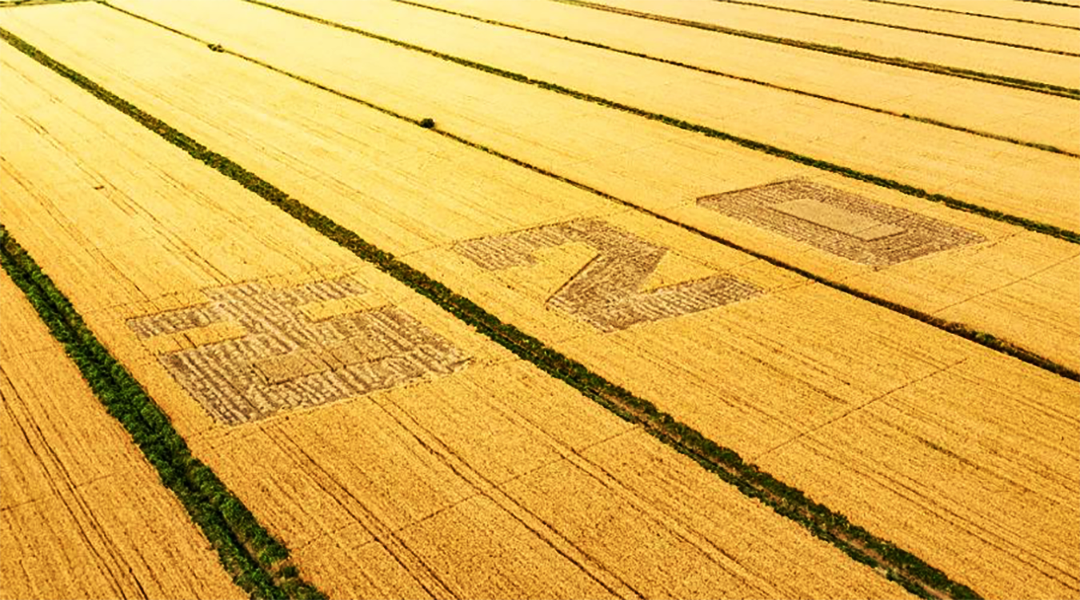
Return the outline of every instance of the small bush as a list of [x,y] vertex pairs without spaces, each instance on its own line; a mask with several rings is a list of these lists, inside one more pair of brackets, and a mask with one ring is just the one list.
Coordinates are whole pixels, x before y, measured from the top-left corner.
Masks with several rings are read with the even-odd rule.
[[224,47],[220,44],[209,44],[208,47],[211,50],[215,52],[224,52]]
[[431,129],[435,127],[435,121],[430,118],[425,118],[420,121],[420,126],[426,129]]

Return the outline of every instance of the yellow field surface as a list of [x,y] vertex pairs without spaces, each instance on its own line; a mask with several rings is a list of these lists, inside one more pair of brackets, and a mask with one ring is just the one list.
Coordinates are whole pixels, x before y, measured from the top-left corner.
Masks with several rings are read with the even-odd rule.
[[23,295],[6,274],[0,273],[0,532],[0,598],[18,600],[29,598],[104,598],[117,597],[239,599],[245,597],[221,567],[216,554],[173,495],[163,485],[119,423],[109,416]]
[[[379,597],[902,597],[904,590],[809,534],[535,368],[522,362],[397,283],[7,46],[3,46],[0,124],[5,132],[0,201],[7,227],[84,316],[90,328],[158,401],[192,448],[269,529],[290,547],[304,575],[334,598]],[[141,256],[154,270],[118,269],[126,254],[118,233],[141,231]],[[230,243],[214,243],[189,228],[183,216],[197,214],[204,232],[234,230]],[[90,286],[79,273],[83,265],[98,276]],[[288,240],[288,252],[273,241]]]
[[[206,52],[195,44],[133,23],[115,33],[108,26],[115,18],[87,4],[79,21],[110,41],[114,60],[107,66],[98,47],[73,29],[58,29],[53,39],[20,22],[16,32],[138,105],[246,166],[363,237],[378,243],[507,320],[752,460],[775,461],[777,477],[805,480],[810,497],[841,494],[854,522],[873,522],[902,545],[988,597],[1078,594],[1080,504],[1056,502],[1080,493],[1068,480],[1080,465],[1080,430],[1073,383],[805,280],[638,213],[596,203],[595,197],[331,96],[227,57]],[[408,403],[443,392],[417,385],[407,392],[377,392],[367,400],[341,404],[306,417],[275,420],[244,440],[261,456],[298,454],[295,449],[334,447],[373,436],[362,422],[389,402],[408,413]],[[1042,241],[1054,252],[1054,242],[950,211],[931,209],[926,214],[988,238],[935,255],[978,256],[977,248]],[[806,474],[811,442],[822,436],[833,454],[857,453],[880,470],[846,478],[849,488]],[[312,453],[313,482],[297,481],[284,489],[333,485],[378,505],[378,484],[360,485],[356,461],[324,462]],[[570,468],[558,463],[535,472],[533,490],[521,490],[519,480],[500,489],[533,514],[570,518],[555,505],[542,473]],[[464,501],[469,493],[442,492],[450,498],[431,509],[453,505],[468,513],[425,522],[422,532],[446,524],[456,532],[488,509]],[[480,452],[506,458],[501,467],[471,465],[497,485],[500,473],[528,473],[511,458],[540,452]],[[246,460],[210,459],[225,479],[263,467]],[[410,416],[423,427],[462,431],[461,422],[437,412],[432,417]],[[731,161],[741,177],[783,178],[799,173],[786,173]],[[945,400],[905,406],[908,390],[938,392]],[[239,434],[208,436],[204,445],[235,451]],[[589,294],[615,294],[619,311],[595,310]],[[842,433],[873,416],[885,425],[847,437]],[[287,514],[270,518],[276,531],[305,526]],[[426,538],[404,544],[424,558],[436,542]],[[468,379],[473,367],[447,379],[483,391],[483,384]],[[388,507],[375,512],[384,523],[410,523]],[[705,285],[725,302],[709,305],[694,293]],[[259,514],[260,497],[275,491],[260,486],[261,494],[243,493]],[[365,535],[333,543],[360,548],[372,542]],[[535,224],[510,223],[495,216],[527,214]],[[551,384],[528,382],[518,402]],[[571,520],[551,526],[560,533],[583,531]],[[620,248],[630,248],[641,259],[619,263]],[[995,398],[973,408],[965,394]],[[909,461],[896,448],[917,448],[918,460]],[[539,122],[547,115],[540,104],[526,112]],[[445,336],[456,343],[463,334],[446,323]],[[994,521],[996,506],[1010,506],[1015,511]],[[621,128],[625,140],[649,128]],[[124,52],[122,42],[155,52]],[[465,442],[455,457],[478,453]],[[999,391],[1001,373],[1015,389]],[[450,78],[421,79],[436,88]],[[685,137],[667,130],[673,143],[687,143]],[[991,495],[958,492],[973,489],[993,490]],[[396,223],[390,232],[376,217]]]
[[[1022,22],[998,20],[969,15],[926,10],[909,6],[871,2],[848,2],[844,0],[755,0],[755,3],[781,8],[786,8],[932,31],[1066,52],[1080,52],[1080,32],[1072,30]],[[962,0],[964,12],[978,12],[976,2]],[[1044,8],[1035,4],[1037,10]]]
[[905,0],[905,4],[976,14],[1008,19],[1028,20],[1062,25],[1076,28],[1080,27],[1080,10],[1072,6],[1058,6],[1047,3],[1017,2],[1010,0]]
[[[406,62],[379,61],[375,64],[397,65],[368,75],[345,65],[370,63],[347,46],[355,36],[267,11],[240,14],[225,20],[189,6],[183,26],[214,22],[216,31],[229,31],[228,45],[252,51],[258,58],[293,69],[332,87],[386,104],[416,118],[436,114],[438,126],[737,243],[902,304],[988,331],[1077,369],[1080,365],[1080,276],[1074,266],[1080,256],[1078,246],[956,211],[666,126],[432,60],[413,71]],[[101,83],[260,173],[274,173],[273,181],[312,202],[325,198],[337,218],[364,225],[363,235],[374,243],[405,253],[482,235],[495,229],[510,230],[610,212],[612,204],[541,177],[506,169],[506,163],[227,56],[205,52],[196,44],[92,5],[47,11],[79,10],[81,23],[93,23],[94,37],[72,31],[54,36],[21,22],[16,31],[48,44],[47,49]],[[884,267],[867,265],[726,215],[699,203],[697,198],[794,178],[805,178],[975,232],[986,241]],[[130,43],[121,62],[98,60],[119,43]],[[341,128],[343,122],[365,123],[372,134],[358,137]],[[256,16],[266,17],[267,34],[251,33]],[[424,148],[432,158],[403,162],[416,148]],[[272,39],[297,39],[297,48],[283,49]],[[254,110],[256,103],[271,107],[273,120]],[[133,51],[143,45],[161,50],[153,56]],[[212,111],[205,102],[207,92],[215,96]],[[322,107],[316,115],[306,108],[316,102]],[[434,85],[440,92],[434,98],[425,91]],[[322,47],[325,53],[302,51]]]
[[[1080,125],[1074,100],[979,82],[815,52],[734,36],[719,36],[715,33],[595,10],[583,19],[580,8],[546,0],[519,0],[511,4],[489,0],[426,0],[424,4],[635,52],[880,109],[927,118],[962,127],[1036,143],[1048,144],[1072,152],[1080,152]],[[147,11],[147,2],[123,5]],[[165,6],[156,6],[152,14],[172,14],[163,12]],[[850,6],[876,4],[851,2]]]
[[1000,46],[886,28],[876,26],[720,2],[700,1],[668,3],[661,0],[602,0],[603,5],[706,23],[740,30],[832,46],[884,56],[934,64],[1074,88],[1080,87],[1080,58]]
[[[324,0],[284,0],[282,5],[362,28],[383,35],[558,84],[637,107],[866,172],[976,204],[1072,230],[1080,230],[1080,220],[1073,194],[1080,174],[1080,159],[950,130],[670,66],[388,2],[356,3]],[[367,61],[379,61],[381,69],[398,69],[409,51],[352,34],[349,44],[353,52],[361,52]],[[260,22],[266,9],[231,0],[227,3],[204,0],[209,15],[236,15],[237,23]],[[337,56],[325,45],[318,47],[324,57]],[[42,28],[52,25],[43,17],[32,20]]]

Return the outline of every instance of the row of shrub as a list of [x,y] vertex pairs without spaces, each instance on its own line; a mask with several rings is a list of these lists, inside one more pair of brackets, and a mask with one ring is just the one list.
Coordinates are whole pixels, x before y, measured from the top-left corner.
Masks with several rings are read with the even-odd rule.
[[[301,578],[298,569],[290,563],[288,550],[266,530],[205,464],[194,457],[167,417],[121,364],[115,360],[90,331],[67,299],[6,230],[0,224],[0,258],[5,269],[31,302],[52,333],[63,345],[107,410],[122,423],[149,461],[157,470],[164,484],[172,490],[218,553],[223,565],[239,586],[255,598],[318,600],[326,596]],[[0,37],[9,44],[125,113],[138,109],[100,88],[95,90],[79,83],[82,76],[53,60],[5,29],[0,28]]]
[[233,495],[207,466],[194,457],[163,411],[150,399],[141,386],[96,338],[67,299],[0,223],[0,264],[25,295],[54,336],[62,345],[107,411],[123,425],[148,461],[156,470],[165,486],[173,492],[217,552],[222,564],[237,584],[254,598],[320,599],[325,597],[299,578],[297,570],[288,564],[288,551],[262,527],[244,505]]
[[929,599],[943,594],[953,598],[979,598],[973,590],[949,579],[947,575],[912,554],[876,536],[754,466],[744,462],[737,453],[718,444],[643,399],[591,372],[586,366],[567,357],[510,324],[505,323],[470,300],[359,237],[355,233],[291,197],[267,181],[125,101],[0,28],[0,35],[15,47],[117,109],[203,163],[211,167],[364,260],[371,263],[518,356],[574,388],[627,421],[638,424],[661,441],[694,460],[747,495],[763,502],[781,515],[803,525],[816,536],[835,545],[856,560],[887,572],[888,576],[915,594]]

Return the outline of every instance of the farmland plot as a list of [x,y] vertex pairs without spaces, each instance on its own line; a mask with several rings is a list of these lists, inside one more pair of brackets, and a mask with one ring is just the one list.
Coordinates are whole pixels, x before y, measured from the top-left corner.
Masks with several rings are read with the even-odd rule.
[[668,3],[657,0],[604,0],[600,2],[582,2],[590,5],[687,20],[851,50],[887,57],[899,57],[913,62],[934,64],[1061,86],[1074,89],[1080,87],[1080,58],[985,44],[973,41],[953,39],[859,23],[838,21],[816,16],[782,12],[750,6],[711,1]]
[[[333,597],[654,597],[904,597],[902,589],[722,482],[567,387],[499,348],[391,278],[194,160],[7,45],[0,50],[5,77],[0,125],[5,130],[0,201],[6,225],[82,313],[91,329],[160,403],[193,449],[276,535],[286,541],[304,575]],[[135,241],[143,269],[127,264]],[[662,510],[671,501],[685,512]]]
[[[916,429],[931,450],[917,463],[888,462],[886,431],[872,435],[882,470],[928,497],[947,496],[940,504],[919,504],[920,495],[899,496],[894,488],[878,487],[847,497],[852,519],[886,523],[911,548],[990,595],[1008,596],[1052,588],[1073,595],[1078,585],[1068,574],[1078,559],[1072,534],[1080,516],[1048,496],[1024,504],[1026,486],[1008,473],[1042,474],[1066,496],[1077,493],[1068,483],[1078,443],[1074,384],[823,288],[634,212],[618,211],[582,216],[524,195],[476,194],[454,208],[467,214],[484,206],[478,198],[501,198],[486,212],[515,214],[515,202],[529,205],[538,226],[501,229],[495,222],[481,226],[489,233],[464,239],[453,234],[459,223],[428,219],[417,208],[430,201],[403,187],[392,188],[393,203],[330,184],[316,189],[316,177],[300,178],[297,162],[312,170],[320,153],[304,150],[302,131],[321,152],[327,169],[345,169],[378,182],[415,178],[429,168],[460,176],[433,179],[473,194],[499,182],[495,159],[475,152],[458,163],[442,162],[433,151],[413,163],[397,157],[394,164],[405,173],[378,177],[378,168],[348,156],[364,156],[363,145],[340,139],[331,125],[304,129],[312,114],[291,117],[287,107],[304,97],[347,113],[353,136],[370,128],[391,132],[392,120],[297,85],[277,76],[257,85],[259,70],[248,66],[226,75],[229,57],[212,58],[215,86],[199,80],[194,60],[168,59],[200,51],[162,34],[145,33],[157,64],[189,65],[164,86],[134,54],[125,54],[120,74],[68,53],[78,67],[134,101],[260,172],[276,173],[282,187],[366,237],[377,233],[362,217],[366,209],[395,209],[402,229],[447,241],[428,251],[401,242],[387,249],[410,252],[409,261],[599,372],[645,396],[706,434],[751,457],[770,457],[812,433],[849,424],[919,381],[951,391],[957,386],[990,387],[994,372],[1010,370],[1026,389],[986,414],[969,415],[957,431],[987,431],[985,437],[958,436],[937,423],[954,411],[946,402],[921,408],[911,418],[919,424],[894,434],[916,444]],[[941,472],[953,472],[969,486],[998,490],[1001,502],[1014,502],[1018,511],[1001,515],[978,506],[979,497],[942,489]],[[712,282],[734,295],[723,306],[700,307],[686,281]],[[1047,422],[1032,432],[1038,443],[1015,443],[1007,433],[1022,428],[1015,406],[1029,406]],[[377,140],[396,158],[394,139],[427,148],[423,130],[402,126]],[[251,142],[254,121],[230,110],[225,94],[239,94],[235,105],[274,111],[260,122],[258,143]],[[220,94],[211,115],[193,97],[187,100],[179,79]],[[660,260],[644,267],[617,260],[620,246],[634,246]],[[957,470],[954,464],[978,464],[1003,451],[1008,456],[998,470]],[[523,170],[509,170],[521,190],[533,190],[547,180]],[[1049,514],[1059,526],[1035,530],[1024,525],[1036,521]],[[589,309],[590,294],[613,306],[607,312]],[[580,194],[566,186],[558,195],[566,203]],[[241,137],[222,134],[229,126],[250,132]],[[827,483],[809,479],[811,496]],[[260,90],[259,99],[229,87]],[[270,152],[276,138],[289,152]],[[59,51],[72,40],[48,42]],[[169,91],[167,101],[155,96],[153,89]],[[566,284],[580,271],[583,285]],[[894,425],[901,418],[891,413],[882,418]],[[280,122],[292,135],[273,133]]]
[[0,599],[121,597],[239,599],[246,596],[230,582],[215,553],[118,424],[108,415],[17,287],[0,272],[0,551]]
[[1027,21],[1033,21],[1045,24],[1076,28],[1080,27],[1080,10],[1075,6],[1063,6],[1070,3],[1028,3],[1020,4],[1003,0],[911,0],[904,3],[930,10],[958,12],[983,16],[996,19]]
[[[1016,44],[1074,53],[1080,51],[1080,40],[1075,30],[1033,23],[1031,18],[1038,18],[1038,13],[1049,6],[1024,7],[1030,10],[1025,21],[1000,20],[955,12],[930,11],[911,5],[870,2],[847,2],[840,0],[755,0],[755,4],[778,8],[812,12],[847,19],[855,19],[890,25],[920,29],[1010,44]],[[967,13],[978,12],[978,2],[966,2],[963,7]],[[1080,26],[1080,15],[1075,15],[1076,24]],[[1007,3],[996,2],[999,6]]]
[[[745,247],[913,308],[987,331],[1074,368],[1080,368],[1080,284],[1074,264],[1080,254],[1076,246],[949,210],[880,187],[863,184],[606,109],[377,44],[371,46],[362,38],[246,5],[215,3],[212,10],[162,12],[169,4],[142,3],[138,6],[211,39],[220,39],[255,56],[418,119],[429,114],[438,115],[438,127],[614,195],[627,202],[732,241]],[[569,203],[558,187],[533,176],[525,189],[513,175],[507,186],[470,193],[447,178],[463,168],[475,173],[474,161],[445,170],[428,160],[421,174],[390,175],[401,167],[394,157],[416,145],[427,148],[432,136],[409,135],[406,142],[391,143],[385,125],[368,141],[352,141],[336,131],[341,120],[371,120],[344,101],[327,99],[320,126],[300,125],[319,145],[348,143],[352,155],[393,164],[355,186],[349,180],[352,158],[324,161],[323,173],[313,182],[309,165],[298,165],[293,153],[299,129],[290,126],[273,135],[260,119],[260,136],[277,136],[276,155],[272,160],[264,151],[244,154],[243,162],[271,173],[301,171],[295,189],[318,195],[332,193],[375,198],[428,191],[414,213],[427,215],[422,226],[402,225],[396,204],[336,202],[336,210],[350,211],[351,218],[372,222],[367,239],[408,251],[479,234],[484,224],[503,220],[510,229],[551,221],[538,217],[531,202],[510,202],[524,190],[534,201],[583,218],[607,205],[580,193]],[[898,214],[923,216],[981,234],[987,241],[888,265],[857,262],[822,243],[829,236],[807,239],[725,211],[719,192],[744,190],[794,178],[809,179],[880,205],[902,209]],[[207,88],[232,97],[234,106],[251,105],[251,88],[265,85],[292,90],[306,98],[300,86],[269,75],[271,83],[226,87],[226,81],[246,81],[257,69],[236,67],[236,60],[196,50],[197,46],[133,24],[124,17],[88,6],[80,18],[92,20],[98,36],[81,38],[74,32],[49,46],[109,86],[126,85],[124,93],[171,120],[189,112]],[[151,80],[158,72],[152,61],[130,61],[118,72],[97,58],[112,44],[95,38],[122,39],[143,30],[149,43],[185,48],[169,72],[184,73],[183,79]],[[185,126],[234,155],[237,141],[253,135],[231,124],[252,111],[236,107],[237,118],[220,119],[207,128],[202,118]],[[180,86],[189,98],[183,106],[157,92],[159,86]],[[223,6],[239,7],[235,19],[216,18]],[[265,40],[298,39],[297,48],[285,48]],[[302,110],[288,119],[307,125],[313,118]],[[444,186],[448,195],[469,200],[449,204],[435,186]],[[143,84],[137,91],[126,73],[135,68]],[[443,143],[440,155],[455,156],[461,147]],[[453,229],[432,239],[431,223]],[[28,36],[41,16],[20,24]],[[250,22],[266,27],[266,34],[251,34]],[[202,60],[209,72],[182,65]],[[290,111],[286,95],[273,106]],[[437,98],[425,93],[427,86],[439,88]],[[487,209],[493,198],[498,198],[499,210]],[[281,160],[295,165],[282,171]],[[218,77],[225,68],[236,75]],[[362,71],[343,65],[364,64]],[[1076,203],[1062,196],[1062,206]],[[482,178],[496,178],[489,169]]]
[[[695,124],[936,193],[946,194],[971,204],[1043,222],[1074,232],[1080,229],[1080,219],[1070,195],[1080,174],[1080,159],[1055,154],[832,103],[617,54],[388,2],[366,3],[361,11],[354,3],[289,0],[281,5],[324,17],[398,40],[531,77],[646,111]],[[386,60],[386,65],[397,65],[403,51],[386,42],[353,36],[350,44],[356,52],[361,47],[368,60]],[[234,6],[238,14],[256,15],[236,0],[227,5],[209,4],[217,15]]]
[[[606,12],[597,12],[583,19],[579,8],[547,0],[523,0],[512,5],[488,0],[425,0],[422,5],[588,42],[742,78],[901,115],[909,115],[1030,143],[1046,144],[1075,153],[1080,151],[1080,124],[1075,123],[1076,108],[1073,100],[944,75],[873,63],[847,57],[818,53],[752,39],[730,36]],[[153,14],[164,15],[167,6],[156,6]]]

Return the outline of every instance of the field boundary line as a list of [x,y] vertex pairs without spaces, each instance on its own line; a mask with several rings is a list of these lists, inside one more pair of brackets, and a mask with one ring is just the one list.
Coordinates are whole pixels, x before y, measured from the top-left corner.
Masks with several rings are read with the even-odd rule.
[[758,3],[744,0],[711,0],[715,2],[732,4],[803,15],[881,27],[911,32],[1002,46],[1026,50],[1080,58],[1080,53],[1038,47],[998,40],[994,40],[940,31],[922,29],[895,24],[804,10]]
[[886,56],[850,49],[844,47],[805,41],[736,29],[709,23],[616,7],[587,0],[548,0],[553,2],[658,22],[664,22],[686,27],[813,51],[942,75],[972,80],[1076,100],[1080,100],[1080,89],[1002,75],[998,75],[964,68]]
[[847,518],[747,462],[733,450],[722,446],[647,401],[591,372],[585,365],[564,355],[517,328],[502,321],[478,305],[429,276],[359,237],[353,232],[287,194],[265,180],[107,90],[1,27],[0,37],[31,58],[64,77],[206,165],[233,180],[307,226],[391,276],[505,348],[555,378],[561,380],[621,418],[636,425],[738,489],[745,496],[759,500],[778,514],[802,525],[811,534],[845,552],[851,559],[874,568],[878,573],[922,598],[981,598],[974,590],[953,580],[918,557],[850,522]]
[[[1080,31],[1080,27],[1076,27],[1067,25],[1009,17],[961,11],[950,9],[908,3],[891,0],[861,0],[867,2],[885,4],[931,11],[948,13],[997,20],[1016,22],[1033,25],[1067,29]],[[1064,6],[1073,7],[1073,5],[1054,3],[1046,3]]]
[[760,86],[886,115],[940,127],[978,136],[1076,158],[1080,158],[1080,154],[1059,148],[1052,145],[1026,141],[1011,137],[977,130],[933,119],[870,106],[751,78],[732,74],[713,69],[655,56],[640,52],[618,48],[608,45],[496,20],[455,11],[410,0],[391,0],[401,4],[442,13],[491,25],[503,27],[622,54]]
[[438,58],[442,60],[581,100],[621,111],[688,131],[729,142],[753,150],[896,191],[907,195],[942,204],[953,209],[971,213],[1017,226],[1076,244],[1080,244],[1080,233],[1049,224],[991,209],[942,194],[929,192],[914,186],[780,148],[776,146],[727,133],[710,127],[689,122],[569,88],[564,86],[412,44],[264,2],[260,0],[240,0],[287,14]]
[[[171,491],[217,553],[222,566],[235,584],[255,598],[325,600],[324,595],[300,577],[298,569],[289,562],[289,551],[259,523],[246,507],[223,483],[210,468],[192,455],[184,439],[177,433],[168,417],[127,370],[111,354],[90,330],[69,300],[0,223],[0,264],[27,298],[52,335],[63,347],[108,413],[124,427],[149,464],[155,469],[163,485]],[[0,37],[15,45],[6,30],[0,29]]]

